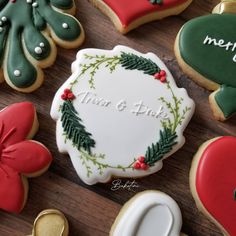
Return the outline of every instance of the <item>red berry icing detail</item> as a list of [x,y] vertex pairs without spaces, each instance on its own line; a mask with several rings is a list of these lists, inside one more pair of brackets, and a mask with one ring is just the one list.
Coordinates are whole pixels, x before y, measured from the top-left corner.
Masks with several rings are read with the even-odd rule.
[[148,169],[148,165],[144,163],[141,163],[141,169],[143,170],[147,170]]
[[135,162],[134,166],[135,167],[133,168],[137,170],[141,168],[141,166],[139,162]]
[[67,88],[64,90],[64,94],[66,94],[66,95],[72,92],[71,91],[71,90]]
[[161,82],[164,83],[166,82],[166,76],[162,76],[160,79]]
[[154,78],[156,79],[160,79],[160,73],[156,73],[155,75],[154,73]]
[[161,70],[160,73],[161,76],[166,76],[166,71],[165,70]]
[[63,100],[66,100],[67,98],[66,94],[62,94],[61,97]]
[[144,163],[145,159],[145,157],[144,156],[140,156],[138,159],[138,160],[140,163]]
[[70,89],[66,88],[64,91],[64,92],[61,96],[62,99],[65,100],[71,100],[75,99],[75,95],[73,93]]
[[67,96],[68,99],[71,100],[75,98],[74,94],[73,93],[69,93]]

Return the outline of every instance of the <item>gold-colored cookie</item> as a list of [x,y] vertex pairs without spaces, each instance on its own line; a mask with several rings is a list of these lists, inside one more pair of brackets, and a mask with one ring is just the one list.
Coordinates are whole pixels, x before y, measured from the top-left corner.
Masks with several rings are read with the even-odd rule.
[[53,209],[49,209],[42,211],[37,217],[34,222],[32,233],[30,236],[68,236],[69,234],[69,227],[68,222],[66,218],[63,213],[57,210]]
[[212,13],[220,14],[227,13],[236,13],[236,0],[222,0],[221,3],[220,3],[214,8]]

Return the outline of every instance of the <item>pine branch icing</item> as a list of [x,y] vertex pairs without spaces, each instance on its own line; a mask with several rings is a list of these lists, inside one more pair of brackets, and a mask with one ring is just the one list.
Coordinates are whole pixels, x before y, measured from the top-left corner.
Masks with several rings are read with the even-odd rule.
[[[184,106],[184,99],[176,95],[169,81],[167,72],[161,68],[153,61],[138,54],[121,51],[116,55],[102,54],[83,53],[84,60],[79,65],[79,70],[78,77],[71,82],[61,95],[63,102],[60,109],[61,115],[61,119],[65,140],[72,142],[74,148],[78,150],[80,154],[79,157],[82,164],[86,169],[88,179],[95,171],[101,175],[108,169],[115,170],[119,170],[123,172],[131,171],[136,172],[145,172],[167,157],[178,143],[178,137],[177,130],[191,110],[192,107]],[[96,141],[91,133],[87,129],[80,117],[74,106],[75,100],[79,98],[73,94],[77,87],[77,83],[86,77],[88,88],[92,91],[96,91],[96,77],[99,70],[107,71],[108,75],[114,73],[119,70],[130,71],[137,70],[136,74],[139,73],[146,75],[145,79],[151,79],[158,82],[156,86],[164,86],[164,89],[171,95],[167,98],[162,96],[158,97],[158,92],[156,100],[162,105],[162,109],[170,114],[166,117],[160,117],[160,126],[156,132],[156,141],[147,146],[140,156],[130,157],[130,162],[126,165],[120,164],[118,159],[116,164],[109,162],[109,158],[106,153],[96,153]]]
[[74,107],[72,101],[75,97],[73,93],[69,89],[65,89],[64,92],[61,97],[64,101],[61,110],[62,113],[61,120],[64,133],[67,139],[71,140],[74,146],[79,150],[83,149],[89,153],[90,155],[91,151],[91,148],[95,146],[95,141],[91,138],[91,134],[90,133],[86,131],[86,129],[82,123],[82,121],[80,118],[78,113]]
[[[108,57],[104,55],[91,55],[85,54],[85,59],[87,59],[91,62],[87,64],[81,64],[81,73],[79,77],[80,77],[86,73],[89,73],[90,77],[89,83],[91,88],[95,89],[94,80],[95,75],[98,70],[103,66],[108,69],[111,73],[116,70],[117,66],[119,65],[128,70],[138,70],[146,74],[154,76],[155,79],[159,79],[162,83],[166,82],[166,73],[165,71],[160,69],[158,65],[149,59],[147,59],[141,56],[136,55],[132,53],[121,52],[121,56],[116,56]],[[77,84],[77,81],[73,82]]]

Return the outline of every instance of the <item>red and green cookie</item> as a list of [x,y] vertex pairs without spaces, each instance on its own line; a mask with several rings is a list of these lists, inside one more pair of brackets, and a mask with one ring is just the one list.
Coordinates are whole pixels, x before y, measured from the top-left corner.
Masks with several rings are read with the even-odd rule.
[[119,31],[124,34],[137,27],[148,22],[161,19],[167,17],[171,15],[176,15],[180,13],[188,7],[192,0],[134,0],[136,1],[130,0],[90,0],[91,3],[99,9],[106,15],[109,17]]

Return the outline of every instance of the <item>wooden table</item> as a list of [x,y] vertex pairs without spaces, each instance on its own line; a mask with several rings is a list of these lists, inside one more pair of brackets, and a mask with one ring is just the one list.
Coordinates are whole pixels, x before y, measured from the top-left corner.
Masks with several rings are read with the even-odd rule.
[[[178,85],[187,89],[188,93],[196,101],[196,112],[185,132],[186,142],[184,147],[164,162],[164,168],[159,172],[148,177],[136,180],[139,187],[133,190],[137,192],[150,189],[157,189],[165,192],[171,196],[178,202],[183,214],[183,232],[191,236],[200,236],[221,235],[220,231],[197,210],[189,189],[189,173],[192,157],[201,143],[211,138],[222,135],[236,135],[236,119],[231,119],[225,123],[215,121],[209,108],[208,100],[209,92],[195,84],[182,73],[174,57],[173,46],[176,35],[183,24],[190,19],[201,15],[210,13],[212,9],[219,1],[215,0],[195,0],[185,12],[178,16],[170,17],[161,21],[153,22],[139,28],[124,36],[117,32],[108,18],[103,15],[85,0],[80,0],[77,4],[78,11],[77,16],[85,28],[86,40],[82,47],[85,48],[90,47],[106,49],[111,49],[118,44],[126,45],[145,53],[150,51],[156,53],[167,65],[173,74]],[[0,236],[28,235],[31,231],[31,226],[35,218],[40,211],[47,208],[57,208],[64,212],[70,223],[70,235],[79,236],[97,236],[108,235],[111,226],[122,205],[136,193],[125,189],[111,191],[112,183],[87,186],[80,181],[72,166],[69,156],[60,154],[57,150],[55,139],[55,123],[50,117],[49,113],[52,100],[56,91],[69,76],[71,63],[75,58],[77,50],[69,50],[59,49],[57,60],[53,66],[45,71],[45,83],[39,90],[31,94],[23,94],[14,91],[4,83],[0,88],[0,108],[15,102],[28,100],[36,104],[40,125],[40,130],[35,138],[48,146],[54,156],[54,160],[48,172],[40,177],[30,180],[30,188],[28,202],[20,215],[10,214],[0,211]]]

